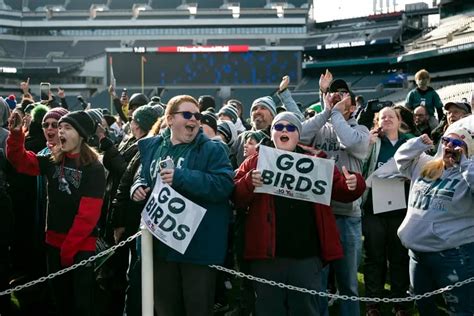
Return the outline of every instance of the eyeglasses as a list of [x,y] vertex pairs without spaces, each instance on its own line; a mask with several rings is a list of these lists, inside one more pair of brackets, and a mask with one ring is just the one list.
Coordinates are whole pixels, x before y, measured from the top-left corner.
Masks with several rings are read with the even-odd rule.
[[46,129],[50,127],[50,126],[55,129],[58,128],[58,122],[54,122],[48,123],[50,122],[43,122],[42,124],[42,128]]
[[446,145],[450,143],[454,146],[452,147],[461,147],[467,145],[463,141],[458,139],[447,137],[442,137],[441,139],[443,144]]
[[177,111],[179,112],[174,112],[171,114],[180,114],[182,115],[184,119],[189,120],[194,116],[196,120],[201,120],[202,116],[202,114],[198,112],[193,112],[195,113],[188,111]]
[[276,124],[272,127],[277,131],[283,131],[285,128],[287,132],[295,132],[297,130],[296,126],[295,126],[291,124],[286,125],[282,124]]

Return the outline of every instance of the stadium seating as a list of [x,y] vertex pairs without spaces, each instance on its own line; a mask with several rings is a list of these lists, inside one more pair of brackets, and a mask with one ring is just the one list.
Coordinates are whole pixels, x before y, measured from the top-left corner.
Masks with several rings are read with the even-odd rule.
[[[30,10],[34,11],[39,8],[49,6],[64,6],[65,0],[36,0],[34,1],[29,1],[29,6]],[[17,1],[20,2],[22,1]]]
[[3,50],[5,57],[20,58],[22,58],[24,54],[25,42],[23,41],[17,41],[2,39],[0,42],[0,46],[2,49],[0,51],[0,55],[1,55]]
[[105,53],[105,48],[112,47],[120,47],[120,41],[93,41],[81,40],[71,47],[67,53],[68,56],[73,57],[84,57],[96,55],[100,53]]
[[79,1],[69,1],[66,7],[67,10],[89,10],[92,4],[106,4],[107,2],[107,0],[83,0]]
[[152,0],[151,4],[152,8],[157,9],[169,9],[167,10],[176,9],[180,4],[181,6],[182,1],[180,0]]
[[261,46],[266,45],[266,43],[265,39],[240,39],[234,38],[236,39],[208,39],[207,41],[207,45],[242,45],[257,46]]
[[50,41],[46,43],[42,41],[32,41],[28,42],[27,41],[26,57],[30,58],[31,57],[45,57],[49,54],[53,52],[59,53],[60,55],[70,50],[72,41]]
[[266,4],[266,0],[238,0],[240,1],[235,1],[240,3],[240,7],[243,8],[263,8]]
[[112,1],[109,7],[112,10],[131,10],[132,8],[134,3],[144,3],[147,1],[133,0],[112,0]]
[[4,0],[4,3],[12,8],[12,10],[22,11],[22,1],[16,0]]

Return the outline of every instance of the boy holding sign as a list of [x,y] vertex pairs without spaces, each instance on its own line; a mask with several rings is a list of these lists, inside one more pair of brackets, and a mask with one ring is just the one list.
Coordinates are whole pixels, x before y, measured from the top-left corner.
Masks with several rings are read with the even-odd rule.
[[[202,116],[199,112],[198,102],[191,96],[182,95],[171,98],[166,108],[165,116],[170,132],[140,140],[138,146],[141,157],[141,172],[131,189],[132,199],[137,202],[148,200],[143,213],[146,222],[146,213],[148,217],[147,227],[155,236],[161,235],[159,240],[154,239],[154,296],[155,310],[158,315],[211,315],[213,308],[216,271],[207,265],[214,264],[223,264],[227,246],[227,234],[231,211],[229,201],[233,186],[232,177],[233,171],[223,143],[212,141],[205,135],[200,127],[200,120]],[[181,245],[180,241],[185,239],[191,229],[180,225],[182,216],[195,217],[197,209],[192,203],[206,210],[188,246],[179,248],[172,245]],[[172,159],[172,163],[164,163],[168,157]],[[154,187],[157,194],[150,194]],[[155,188],[156,182],[162,185]]]
[[[294,182],[287,176],[286,183],[282,185],[282,181],[276,181],[278,170],[269,170],[274,172],[273,181],[260,170],[256,170],[260,154],[258,153],[245,160],[238,170],[234,179],[235,185],[234,200],[238,209],[247,209],[244,258],[250,261],[251,275],[310,289],[321,290],[321,269],[324,262],[341,258],[343,254],[333,213],[330,206],[302,199],[294,199],[289,196],[271,195],[267,193],[256,193],[255,189],[270,183],[285,190],[297,188],[296,173]],[[290,310],[296,315],[319,315],[318,297],[260,284],[254,283],[257,294],[256,305],[257,315],[287,315]],[[281,161],[276,165],[290,167],[292,161],[297,163],[291,166],[311,177],[305,168],[310,166],[310,161],[305,166],[293,153],[306,153],[298,144],[302,124],[295,114],[288,112],[282,112],[276,116],[272,123],[271,132],[272,144],[281,152],[276,159]],[[366,185],[361,175],[351,174],[343,167],[343,176],[333,166],[332,184],[319,185],[331,191],[330,198],[344,202],[354,201],[362,195]]]

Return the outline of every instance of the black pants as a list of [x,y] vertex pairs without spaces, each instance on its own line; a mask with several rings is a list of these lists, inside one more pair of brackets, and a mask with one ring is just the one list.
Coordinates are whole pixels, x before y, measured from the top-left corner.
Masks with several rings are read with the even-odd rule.
[[208,266],[188,263],[182,263],[168,262],[155,256],[154,259],[154,293],[155,311],[157,315],[162,316],[205,316],[213,314],[214,297],[215,293],[216,271]]
[[388,215],[379,215],[367,214],[363,216],[362,227],[364,237],[364,249],[365,253],[364,264],[364,276],[366,295],[369,297],[384,297],[384,286],[387,274],[387,260],[389,265],[389,278],[391,286],[391,297],[406,297],[409,286],[409,263],[408,250],[403,247],[397,235],[397,230],[403,220],[403,216],[396,215],[392,216]]
[[[58,311],[58,315],[63,316],[92,316],[96,315],[96,307],[94,303],[95,276],[92,262],[86,265],[76,269],[55,278],[50,281],[51,286],[55,303]],[[62,269],[60,262],[60,250],[54,247],[48,246],[47,255],[48,274],[58,271]],[[92,252],[79,252],[74,259],[75,264],[90,257],[95,254]]]

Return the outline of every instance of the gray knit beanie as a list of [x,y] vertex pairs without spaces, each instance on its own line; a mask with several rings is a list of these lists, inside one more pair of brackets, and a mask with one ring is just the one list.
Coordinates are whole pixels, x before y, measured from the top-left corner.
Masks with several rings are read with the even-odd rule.
[[258,105],[263,106],[269,110],[273,117],[275,117],[277,114],[276,109],[276,105],[272,98],[269,96],[264,96],[266,97],[261,97],[253,101],[250,112],[252,113],[253,109]]
[[286,111],[280,113],[274,118],[272,122],[271,127],[273,130],[274,125],[281,121],[286,121],[296,127],[299,134],[299,136],[301,136],[302,124],[300,120],[295,114],[291,112]]

